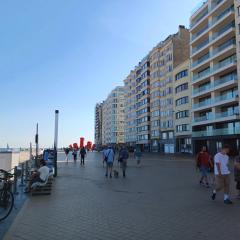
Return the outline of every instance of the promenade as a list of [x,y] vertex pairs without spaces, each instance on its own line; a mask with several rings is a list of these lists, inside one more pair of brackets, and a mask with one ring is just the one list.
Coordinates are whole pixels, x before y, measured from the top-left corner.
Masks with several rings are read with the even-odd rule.
[[[56,239],[111,240],[146,240],[176,240],[180,239],[187,240],[223,239],[234,240],[238,239],[240,234],[240,200],[234,200],[234,205],[230,206],[224,205],[222,194],[218,195],[215,203],[210,198],[211,190],[198,186],[198,175],[191,159],[180,157],[176,158],[171,156],[145,155],[142,168],[137,168],[134,160],[130,158],[126,179],[121,178],[105,179],[100,153],[88,153],[85,167],[80,167],[79,160],[76,166],[71,162],[67,165],[63,162],[59,163],[59,175],[54,181],[52,194],[48,196],[29,197],[26,201],[3,240],[35,240]],[[63,160],[65,155],[60,154],[58,159]]]

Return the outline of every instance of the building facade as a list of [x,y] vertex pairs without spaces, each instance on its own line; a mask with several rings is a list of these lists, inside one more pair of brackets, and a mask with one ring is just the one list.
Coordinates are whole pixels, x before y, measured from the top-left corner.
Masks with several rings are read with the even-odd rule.
[[125,115],[124,130],[124,136],[126,145],[130,147],[134,147],[136,143],[137,138],[136,125],[136,82],[135,80],[136,76],[135,71],[131,71],[127,78],[124,81],[124,95],[125,93],[124,100],[124,107],[125,105],[124,111]]
[[237,64],[238,54],[236,50],[236,37],[238,40],[239,30],[239,25],[236,31],[236,22],[239,22],[239,1],[229,0],[208,0],[199,8],[195,12],[190,18],[191,26],[190,30],[191,38],[190,46],[191,50],[191,56],[192,100],[193,107],[192,112],[192,132],[194,152],[197,152],[201,146],[206,145],[210,152],[214,153],[226,143],[230,144],[235,151],[239,148],[240,130],[239,107],[239,90]]
[[105,145],[113,145],[113,146],[124,143],[124,87],[118,86],[120,87],[117,87],[109,94],[107,98],[103,103],[102,112],[103,116],[102,117],[103,121],[102,128],[102,144]]
[[137,135],[136,144],[144,151],[150,151],[150,61],[149,56],[146,56],[138,65],[135,69],[136,94],[136,129]]
[[[192,108],[191,99],[191,88],[190,67],[190,63],[189,59],[175,67],[173,71],[173,87],[174,97],[173,101],[174,117],[174,133],[176,145],[175,143],[175,149],[176,153],[192,153],[191,130],[191,112]],[[183,99],[189,99],[184,101]]]
[[101,146],[102,144],[102,115],[103,105],[102,103],[98,103],[97,105],[96,103],[95,110],[95,145],[97,146]]
[[174,120],[174,116],[173,101],[174,97],[173,86],[173,71],[175,67],[189,58],[189,30],[183,26],[179,26],[179,29],[178,33],[171,35],[166,39],[158,44],[149,54],[150,62],[150,86],[151,84],[150,93],[150,98],[151,130],[151,150],[155,152],[174,153],[175,151]]

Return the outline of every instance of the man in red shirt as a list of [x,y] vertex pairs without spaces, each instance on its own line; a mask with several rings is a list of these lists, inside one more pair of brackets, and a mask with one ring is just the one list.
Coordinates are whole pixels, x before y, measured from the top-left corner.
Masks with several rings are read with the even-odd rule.
[[209,167],[212,167],[212,162],[210,160],[210,156],[208,152],[207,153],[207,148],[204,146],[203,146],[201,151],[197,154],[196,162],[199,169],[201,173],[200,185],[204,185],[204,179],[205,181],[206,187],[209,188],[209,184],[207,175],[208,173]]

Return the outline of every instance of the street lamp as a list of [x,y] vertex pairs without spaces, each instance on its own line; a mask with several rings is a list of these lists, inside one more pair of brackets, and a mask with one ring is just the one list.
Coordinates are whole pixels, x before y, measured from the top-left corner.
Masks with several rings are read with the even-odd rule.
[[59,110],[55,110],[55,125],[54,140],[54,177],[58,176],[57,175],[57,157],[58,141],[58,124]]

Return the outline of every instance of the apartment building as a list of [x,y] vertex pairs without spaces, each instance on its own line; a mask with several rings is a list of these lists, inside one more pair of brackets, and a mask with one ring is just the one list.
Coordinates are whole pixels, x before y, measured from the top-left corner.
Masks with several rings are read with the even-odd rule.
[[189,30],[183,26],[179,26],[179,31],[175,34],[171,35],[163,41],[158,44],[149,54],[150,62],[150,101],[151,130],[151,150],[156,152],[175,153],[174,119],[173,108],[173,100],[174,96],[173,87],[173,71],[175,67],[189,58]]
[[176,153],[192,153],[191,130],[191,112],[192,108],[191,101],[191,88],[190,67],[190,63],[189,59],[188,59],[174,68],[173,73],[173,87],[174,97],[173,101],[174,127],[175,145],[175,149]]
[[102,111],[103,103],[98,103],[97,105],[96,103],[95,110],[95,145],[97,146],[101,146],[102,144]]
[[127,146],[131,147],[135,146],[137,138],[136,123],[136,84],[135,77],[136,79],[135,71],[131,71],[130,73],[124,81],[124,107],[125,105],[124,114],[125,112],[124,132],[125,142]]
[[197,152],[201,146],[206,145],[210,152],[214,153],[226,143],[230,144],[235,151],[239,146],[240,130],[239,107],[239,95],[237,67],[237,54],[236,47],[236,37],[238,40],[239,30],[239,25],[236,32],[236,22],[239,22],[239,1],[229,0],[208,0],[203,3],[201,7],[197,9],[190,19],[191,25],[190,31],[191,39],[190,45],[191,51],[191,67],[192,89],[192,132],[194,152]]
[[138,65],[135,69],[136,94],[136,125],[137,135],[136,144],[140,146],[143,151],[150,151],[150,60],[148,54]]
[[124,143],[124,87],[119,86],[112,90],[111,92],[103,103],[102,112],[103,116],[102,117],[103,121],[102,128],[102,144],[105,145],[117,145],[123,143]]

